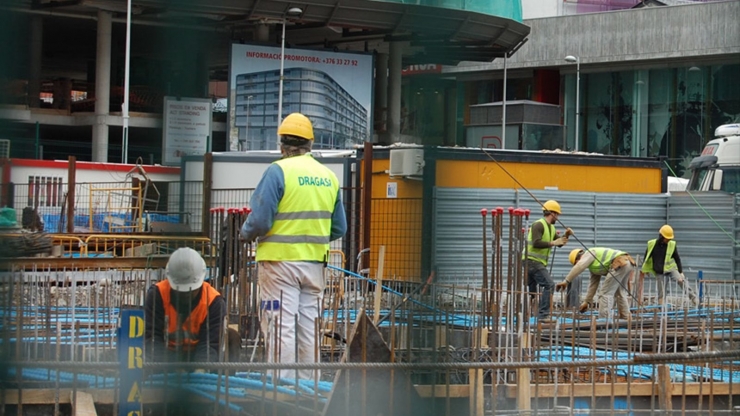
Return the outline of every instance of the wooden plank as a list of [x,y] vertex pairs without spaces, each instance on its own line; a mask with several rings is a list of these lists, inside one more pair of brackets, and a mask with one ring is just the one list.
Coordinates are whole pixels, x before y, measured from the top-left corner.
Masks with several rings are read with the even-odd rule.
[[[517,378],[517,394],[516,396],[518,409],[525,412],[531,410],[531,399],[532,395],[531,384],[531,373],[529,368],[519,368],[516,370]],[[528,348],[530,344],[529,334],[525,333],[520,336],[520,348]]]
[[[45,388],[41,389],[23,389],[22,394],[22,401],[24,405],[49,405],[55,403],[55,397],[57,390],[50,388]],[[111,405],[117,403],[114,389],[77,389],[78,401],[80,393],[90,394],[92,402],[101,405]],[[147,388],[142,391],[142,403],[147,404],[158,403],[162,403],[162,399],[167,396],[165,390],[160,388],[155,389]],[[249,398],[230,397],[230,402],[237,403],[247,403],[259,400],[254,398],[260,396],[263,392],[258,389],[248,389],[248,392],[254,396]],[[19,391],[16,389],[5,389],[5,405],[18,405]],[[286,394],[266,390],[268,400],[273,398],[277,401],[283,403],[295,400],[295,396],[291,396]],[[58,390],[58,403],[63,404],[71,404],[71,400],[73,389],[67,388],[62,388]],[[197,396],[193,396],[192,399],[195,403],[212,403],[212,400]]]
[[666,364],[657,365],[658,386],[659,408],[668,411],[672,411],[672,387],[670,375],[670,369]]
[[[52,270],[89,269],[131,269],[164,268],[170,256],[153,256],[138,258],[131,257],[131,258],[120,257],[116,258],[95,257],[87,258],[63,258],[53,257],[31,258],[0,259],[0,270],[11,270],[15,268],[30,270],[36,267],[47,267]],[[215,258],[208,257],[204,257],[205,263],[211,267],[215,264]]]
[[469,372],[470,388],[470,392],[472,392],[470,399],[470,416],[484,416],[484,399],[483,376],[483,369],[470,369]]
[[470,385],[455,384],[457,385],[415,385],[414,387],[420,396],[426,398],[435,397],[439,398],[443,397],[456,398],[465,398],[470,396]]
[[77,390],[79,391],[70,391],[70,400],[72,407],[72,416],[97,416],[97,412],[95,406],[92,394]]
[[[557,397],[564,397],[572,395],[576,397],[608,397],[612,395],[612,385],[601,383],[594,385],[587,383],[574,384],[571,390],[571,384],[564,384],[558,383]],[[711,392],[709,390],[705,381],[702,391],[700,383],[693,382],[685,384],[685,393],[686,397],[700,395],[705,396],[712,394],[716,396],[740,395],[740,384],[715,383]],[[626,397],[629,388],[629,395],[635,397],[649,397],[658,394],[658,389],[653,387],[653,383],[646,382],[638,383],[614,383],[613,395],[619,397]],[[550,398],[555,397],[554,384],[539,384],[537,393],[539,398]],[[680,383],[672,383],[670,393],[679,396],[684,395],[684,385]],[[519,390],[517,385],[505,385],[507,398],[516,398]],[[530,386],[530,392],[534,396],[535,386]]]

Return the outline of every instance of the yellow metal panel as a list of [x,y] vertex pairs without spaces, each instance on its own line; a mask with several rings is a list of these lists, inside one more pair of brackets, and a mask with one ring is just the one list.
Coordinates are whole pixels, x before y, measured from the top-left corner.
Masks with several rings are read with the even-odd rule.
[[610,192],[615,193],[661,193],[661,169],[651,168],[616,166],[600,166],[506,162],[500,162],[500,166],[493,161],[464,161],[438,160],[437,164],[436,177],[436,186],[443,187],[472,188],[517,188],[521,187],[508,175],[513,176],[523,186],[530,190],[555,189],[563,191]]

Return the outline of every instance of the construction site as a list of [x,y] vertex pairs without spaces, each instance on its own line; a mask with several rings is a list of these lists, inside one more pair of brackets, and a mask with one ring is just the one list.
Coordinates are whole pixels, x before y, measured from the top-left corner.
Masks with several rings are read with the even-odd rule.
[[[606,157],[530,152],[525,155],[472,149],[366,147],[349,156],[322,155],[322,163],[345,166],[342,195],[350,227],[344,238],[334,242],[325,270],[325,292],[318,326],[320,338],[317,364],[266,363],[263,357],[264,339],[278,334],[259,332],[259,291],[253,245],[238,238],[238,230],[251,212],[246,204],[254,188],[224,188],[223,181],[247,168],[238,155],[210,154],[184,162],[180,177],[195,181],[163,181],[148,165],[122,166],[119,183],[76,182],[79,161],[68,160],[66,179],[58,184],[40,180],[26,185],[3,180],[5,209],[2,239],[2,414],[35,415],[433,415],[554,414],[568,415],[739,414],[740,342],[737,281],[740,196],[722,193],[666,193],[666,171],[657,159],[619,160]],[[700,299],[697,307],[678,285],[668,285],[665,303],[658,303],[655,276],[630,278],[630,319],[598,318],[596,304],[582,314],[562,292],[552,295],[552,324],[535,320],[540,293],[530,291],[522,258],[530,225],[540,217],[546,199],[558,199],[564,212],[555,228],[574,232],[565,250],[555,250],[550,268],[556,283],[570,270],[566,252],[573,248],[603,246],[628,251],[640,263],[646,243],[664,222],[674,225],[688,282]],[[226,298],[228,315],[222,331],[218,362],[160,363],[147,359],[141,326],[146,289],[163,278],[169,255],[178,247],[191,247],[202,255],[208,266],[208,282]],[[576,179],[584,169],[631,179],[631,186],[594,189],[591,182]],[[272,369],[320,369],[320,378],[272,378]],[[409,151],[423,159],[423,171],[392,172]],[[589,279],[575,282],[579,292]],[[480,172],[457,177],[450,172]]]

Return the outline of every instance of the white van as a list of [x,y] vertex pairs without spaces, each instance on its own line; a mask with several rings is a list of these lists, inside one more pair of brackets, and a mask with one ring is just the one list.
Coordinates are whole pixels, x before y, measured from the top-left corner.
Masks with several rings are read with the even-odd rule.
[[715,138],[707,143],[703,150],[701,155],[692,160],[689,167],[692,171],[687,191],[722,191],[730,193],[740,193],[740,124],[729,124],[718,127],[715,131]]

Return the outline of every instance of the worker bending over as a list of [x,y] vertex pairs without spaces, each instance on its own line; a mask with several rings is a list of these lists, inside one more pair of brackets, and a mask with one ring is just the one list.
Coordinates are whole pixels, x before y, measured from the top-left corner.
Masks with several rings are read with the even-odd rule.
[[206,273],[206,263],[198,252],[190,248],[179,248],[170,257],[165,269],[166,279],[151,286],[147,293],[145,303],[145,355],[148,361],[159,362],[181,361],[200,362],[211,362],[219,360],[219,345],[226,313],[226,304],[224,298],[204,280]]
[[[556,284],[556,291],[564,291],[571,281],[587,269],[590,273],[589,287],[585,298],[579,308],[579,312],[585,312],[598,290],[597,298],[600,318],[607,318],[616,299],[619,319],[628,319],[630,315],[628,299],[628,287],[631,276],[635,268],[636,263],[628,253],[610,248],[596,247],[585,252],[581,249],[573,249],[569,255],[569,261],[574,266],[562,282]],[[601,282],[603,276],[607,277]]]
[[683,271],[680,257],[677,248],[677,244],[674,238],[674,231],[672,227],[666,224],[660,228],[658,238],[647,241],[647,246],[644,258],[645,258],[641,271],[641,281],[645,273],[649,273],[655,275],[657,279],[658,289],[658,303],[663,305],[665,301],[666,286],[668,279],[676,281],[681,289],[687,292],[690,300],[694,306],[698,306],[699,302],[698,298],[690,286],[686,284],[686,280]]
[[[559,202],[552,200],[548,200],[543,205],[543,217],[533,223],[528,233],[527,240],[527,250],[524,257],[527,269],[528,285],[530,292],[535,292],[538,285],[542,288],[541,296],[539,302],[537,316],[539,322],[551,322],[550,314],[551,308],[551,296],[555,285],[547,268],[552,247],[562,247],[568,242],[568,237],[559,237],[553,225],[561,213]],[[568,235],[573,231],[569,230],[565,233]]]
[[[315,160],[310,153],[314,138],[312,122],[301,113],[292,113],[285,118],[278,129],[282,158],[269,166],[257,186],[250,200],[251,213],[241,228],[241,237],[248,242],[258,238],[256,253],[261,301],[261,328],[264,335],[268,362],[293,363],[311,363],[320,361],[316,327],[325,286],[323,272],[328,256],[329,242],[344,236],[347,227],[344,208],[341,199],[339,183],[336,176],[331,170]],[[319,371],[305,370],[298,371],[298,378],[309,379],[319,376]],[[296,378],[296,370],[280,370],[280,377]],[[275,342],[275,326],[279,331]]]

